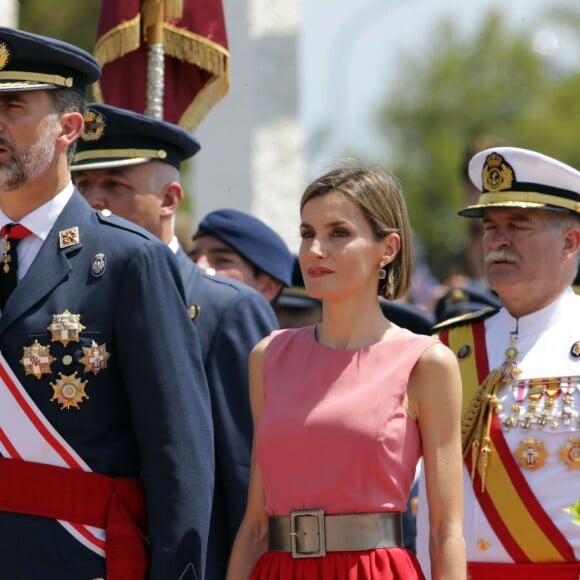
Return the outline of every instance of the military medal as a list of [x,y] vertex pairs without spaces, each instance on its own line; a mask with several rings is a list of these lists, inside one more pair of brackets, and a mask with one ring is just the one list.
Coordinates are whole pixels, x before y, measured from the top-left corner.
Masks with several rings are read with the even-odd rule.
[[76,372],[71,375],[65,375],[59,373],[60,377],[55,383],[51,382],[54,394],[50,400],[58,402],[61,406],[61,410],[69,409],[72,407],[79,409],[79,404],[84,399],[89,398],[85,391],[85,386],[88,381],[82,381],[76,377]]
[[510,333],[510,346],[506,349],[505,354],[506,358],[501,366],[502,374],[501,379],[504,384],[507,384],[514,381],[517,376],[522,372],[517,366],[517,362],[516,359],[518,352],[515,346],[517,338],[517,330]]
[[503,424],[508,430],[517,425],[518,423],[522,405],[527,395],[528,390],[527,381],[519,381],[512,386],[512,391],[515,402],[511,405],[511,416],[504,420]]
[[107,363],[110,356],[106,349],[106,344],[99,345],[93,340],[90,347],[83,347],[84,356],[78,361],[84,364],[84,372],[87,373],[91,372],[96,375],[99,372],[107,367]]
[[56,359],[50,355],[50,346],[41,346],[36,339],[35,342],[30,346],[23,348],[23,356],[20,362],[24,367],[26,375],[34,375],[37,379],[41,378],[43,374],[51,374],[51,363],[55,361]]
[[61,314],[55,314],[52,318],[52,323],[46,328],[52,333],[52,342],[56,341],[60,342],[66,347],[70,342],[79,342],[79,333],[86,328],[86,327],[81,324],[79,314],[71,314],[67,309]]
[[11,244],[5,235],[0,241],[1,248],[1,254],[0,261],[2,264],[2,268],[4,273],[8,273],[10,270],[10,263],[12,259],[9,253],[10,252]]
[[517,459],[519,464],[522,468],[533,472],[537,469],[544,467],[545,462],[548,455],[547,451],[544,448],[544,443],[538,440],[533,436],[531,436],[520,442],[519,447],[514,454]]
[[566,463],[569,469],[580,469],[580,438],[569,437],[567,444],[561,448],[561,460]]

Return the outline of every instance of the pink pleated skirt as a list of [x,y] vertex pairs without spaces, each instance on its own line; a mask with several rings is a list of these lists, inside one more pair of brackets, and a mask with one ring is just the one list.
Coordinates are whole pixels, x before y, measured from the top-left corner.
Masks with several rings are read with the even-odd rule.
[[288,552],[267,552],[260,557],[252,572],[251,580],[416,580],[424,580],[424,576],[415,555],[405,548],[385,548],[381,549],[347,552],[329,552],[324,557],[295,559]]

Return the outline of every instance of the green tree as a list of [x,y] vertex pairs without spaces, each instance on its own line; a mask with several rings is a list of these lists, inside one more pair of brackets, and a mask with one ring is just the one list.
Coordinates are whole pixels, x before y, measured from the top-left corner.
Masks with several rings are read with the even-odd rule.
[[453,271],[454,258],[460,255],[464,245],[468,222],[457,217],[457,210],[465,204],[466,186],[464,180],[467,148],[482,134],[497,136],[505,144],[535,149],[580,167],[580,153],[577,143],[577,127],[570,120],[580,118],[580,102],[577,97],[580,86],[579,71],[554,70],[531,46],[529,31],[508,29],[502,14],[492,12],[476,34],[464,37],[450,21],[443,22],[436,31],[428,58],[403,55],[399,76],[378,113],[378,121],[389,144],[389,165],[402,180],[413,226],[426,248],[428,262],[436,276],[444,277]]
[[20,0],[19,28],[35,33],[63,40],[80,47],[92,53],[96,37],[96,31],[100,6],[100,0],[67,1],[59,0]]

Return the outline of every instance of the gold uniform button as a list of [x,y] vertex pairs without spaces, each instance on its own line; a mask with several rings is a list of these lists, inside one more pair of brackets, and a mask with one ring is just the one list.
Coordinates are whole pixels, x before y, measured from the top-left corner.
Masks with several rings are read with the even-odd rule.
[[70,365],[73,361],[73,360],[72,356],[68,355],[64,355],[62,361],[64,365]]
[[488,550],[490,546],[489,541],[488,541],[484,539],[480,539],[478,540],[477,541],[477,546],[478,550],[483,551],[484,551]]

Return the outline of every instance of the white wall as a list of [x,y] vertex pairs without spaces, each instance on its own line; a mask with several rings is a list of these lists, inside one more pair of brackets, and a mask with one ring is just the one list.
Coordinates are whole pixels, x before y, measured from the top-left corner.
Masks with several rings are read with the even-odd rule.
[[18,18],[19,12],[19,4],[17,0],[0,0],[0,26],[9,27],[17,27]]
[[195,195],[193,220],[195,224],[208,212],[223,207],[229,207],[250,213],[263,220],[280,234],[293,250],[297,247],[298,201],[304,185],[305,161],[302,133],[297,123],[297,96],[296,33],[301,20],[300,0],[223,0],[231,59],[230,90],[227,96],[213,108],[195,133],[203,148],[193,161],[192,170]]

